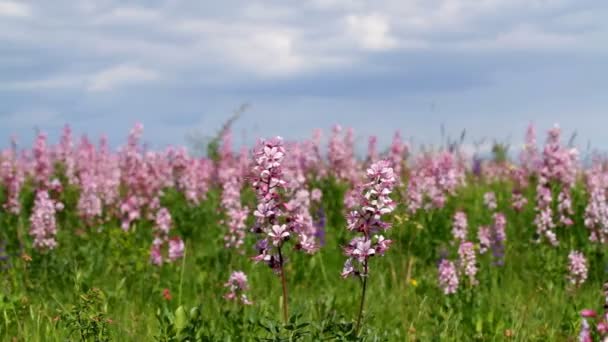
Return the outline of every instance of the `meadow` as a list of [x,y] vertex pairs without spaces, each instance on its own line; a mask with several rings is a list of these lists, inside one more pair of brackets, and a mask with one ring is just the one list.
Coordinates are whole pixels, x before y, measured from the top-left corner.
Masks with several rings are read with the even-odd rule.
[[320,130],[303,141],[285,141],[272,137],[260,140],[256,146],[234,149],[229,124],[210,142],[206,156],[195,155],[182,146],[150,151],[142,142],[143,126],[137,125],[120,148],[113,150],[105,139],[75,138],[67,126],[58,142],[51,142],[41,131],[29,149],[14,142],[0,154],[0,338],[6,341],[519,341],[600,341],[606,332],[603,284],[607,279],[605,244],[608,240],[608,168],[599,154],[585,164],[574,146],[563,142],[557,127],[537,135],[532,125],[525,134],[526,145],[510,148],[496,143],[490,158],[466,151],[459,140],[431,148],[413,148],[396,133],[387,151],[378,150],[375,137],[370,137],[367,155],[358,159],[354,149],[354,131],[336,126],[323,141]]

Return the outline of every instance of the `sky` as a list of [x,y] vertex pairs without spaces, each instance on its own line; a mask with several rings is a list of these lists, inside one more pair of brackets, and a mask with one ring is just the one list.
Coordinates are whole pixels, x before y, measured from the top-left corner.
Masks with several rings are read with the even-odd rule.
[[457,136],[465,128],[469,141],[490,140],[521,144],[527,124],[533,121],[541,132],[558,123],[568,136],[576,131],[578,144],[608,151],[608,2],[597,0],[307,0],[140,1],[96,0],[12,1],[0,0],[0,133],[6,146],[13,133],[24,143],[30,143],[37,128],[56,138],[65,122],[70,124],[77,134],[106,135],[114,145],[123,143],[130,128],[137,122],[143,123],[145,140],[153,146],[185,144],[187,135],[212,136],[241,104],[249,105],[233,128],[239,143],[252,143],[257,137],[280,135],[288,139],[308,138],[315,127],[327,130],[335,123],[354,128],[358,144],[365,145],[369,135],[377,135],[381,145],[387,145],[396,129],[415,144],[438,144],[442,125],[448,135]]

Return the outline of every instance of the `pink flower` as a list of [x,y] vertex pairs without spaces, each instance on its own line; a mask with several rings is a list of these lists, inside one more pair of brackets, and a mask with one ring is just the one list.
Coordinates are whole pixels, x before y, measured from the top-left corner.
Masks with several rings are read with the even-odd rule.
[[245,305],[249,305],[252,304],[245,293],[249,289],[247,277],[245,273],[241,271],[234,271],[230,276],[228,282],[223,285],[229,288],[229,292],[223,296],[229,300],[235,300]]
[[375,255],[376,252],[374,248],[371,247],[371,240],[359,240],[356,241],[353,249],[350,255],[355,258],[361,263],[365,262],[369,257]]
[[581,252],[577,251],[571,251],[568,257],[569,262],[568,267],[569,274],[568,279],[573,285],[578,286],[582,285],[586,281],[588,268],[587,267],[587,260]]
[[49,196],[48,192],[43,190],[39,190],[36,195],[34,205],[30,219],[30,235],[34,237],[34,247],[42,250],[55,248],[57,244],[55,237],[57,232],[56,219],[56,204]]
[[155,221],[157,229],[162,233],[164,234],[168,234],[171,227],[172,221],[171,216],[169,212],[166,208],[162,207],[156,214],[156,218]]
[[458,250],[459,258],[459,264],[463,272],[469,279],[470,285],[474,286],[478,284],[478,282],[475,278],[478,270],[476,263],[476,256],[473,243],[467,241],[461,243]]
[[468,232],[468,226],[467,217],[465,213],[461,211],[455,213],[453,220],[452,234],[455,240],[459,240],[461,241],[465,240]]
[[[383,235],[375,235],[372,241],[373,234],[390,229],[390,224],[382,220],[383,216],[392,212],[395,206],[390,196],[396,183],[396,179],[393,170],[389,165],[389,161],[381,160],[374,163],[368,168],[366,173],[368,182],[355,189],[358,194],[352,197],[357,200],[358,208],[354,205],[347,217],[347,229],[361,234],[353,239],[344,249],[344,254],[348,257],[342,273],[343,277],[354,275],[366,277],[369,271],[368,259],[376,254],[382,255],[390,248],[391,240],[385,239]],[[359,265],[354,265],[352,261],[356,261]]]
[[161,250],[162,246],[164,242],[160,239],[156,238],[153,242],[150,252],[150,262],[155,265],[160,266],[163,262],[163,258]]
[[270,232],[268,234],[272,241],[274,246],[278,246],[290,236],[290,234],[287,230],[287,228],[285,224],[281,225],[273,225]]
[[497,208],[496,197],[494,193],[495,192],[488,192],[484,194],[484,203],[490,210],[494,210]]
[[459,281],[457,271],[455,266],[453,262],[446,259],[442,259],[440,263],[438,269],[438,278],[440,287],[446,295],[456,293],[459,285]]
[[178,237],[174,237],[169,240],[169,245],[168,256],[170,261],[174,261],[183,257],[185,248],[185,245],[182,239]]
[[320,189],[316,188],[312,190],[311,195],[311,200],[317,202],[318,202],[321,200],[322,196],[322,192]]

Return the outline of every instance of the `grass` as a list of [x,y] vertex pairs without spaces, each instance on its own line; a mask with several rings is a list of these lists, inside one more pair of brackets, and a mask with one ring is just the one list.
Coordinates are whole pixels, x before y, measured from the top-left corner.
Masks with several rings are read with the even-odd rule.
[[[394,212],[393,227],[387,235],[395,241],[386,256],[371,259],[361,334],[361,339],[399,341],[561,341],[574,340],[580,323],[578,314],[582,308],[601,308],[606,260],[602,249],[587,242],[587,230],[582,224],[585,195],[581,186],[575,189],[575,226],[559,229],[560,247],[533,243],[534,231],[533,187],[526,194],[530,202],[521,214],[509,208],[511,185],[507,183],[488,184],[471,180],[452,197],[443,209],[407,215],[403,204]],[[281,279],[265,266],[251,262],[253,237],[249,236],[243,253],[223,248],[219,191],[211,190],[206,201],[195,207],[189,206],[180,194],[169,191],[162,202],[172,213],[175,228],[186,240],[186,255],[182,262],[158,267],[148,264],[151,237],[151,223],[142,222],[129,232],[122,231],[117,222],[110,221],[100,229],[82,227],[73,210],[77,194],[73,188],[64,193],[67,211],[61,214],[57,249],[47,253],[32,251],[27,232],[27,216],[15,217],[0,211],[0,236],[7,241],[11,265],[1,274],[0,311],[0,338],[7,341],[52,341],[81,340],[83,325],[89,328],[96,313],[103,317],[109,339],[115,341],[150,341],[162,336],[157,312],[173,313],[181,305],[187,308],[198,306],[206,331],[217,333],[214,339],[236,341],[233,328],[251,329],[239,339],[272,338],[273,334],[260,327],[268,322],[282,326]],[[314,340],[314,331],[352,329],[358,313],[361,293],[360,283],[353,279],[342,280],[340,273],[345,259],[341,249],[351,236],[346,232],[341,203],[345,187],[330,180],[319,184],[324,194],[323,205],[327,214],[326,245],[312,257],[286,248],[287,265],[285,269],[290,313],[301,315],[298,320],[311,323],[303,340]],[[491,223],[491,213],[483,207],[482,198],[487,190],[497,194],[499,209],[507,218],[506,264],[502,267],[493,267],[490,254],[479,258],[479,286],[472,288],[461,287],[456,295],[445,296],[437,286],[437,263],[443,250],[455,257],[456,247],[450,244],[451,218],[456,210],[464,210],[468,214],[470,239],[474,238],[478,226]],[[242,270],[249,276],[253,305],[243,308],[223,299],[224,285],[232,270]],[[582,250],[590,262],[589,278],[581,288],[572,289],[565,278],[567,255],[572,248]],[[84,323],[74,325],[73,310],[85,313]],[[23,197],[26,213],[31,206],[32,195],[26,191]],[[102,298],[92,300],[91,289],[99,289]],[[163,288],[173,294],[170,300],[163,298]],[[249,194],[244,199],[251,205]]]

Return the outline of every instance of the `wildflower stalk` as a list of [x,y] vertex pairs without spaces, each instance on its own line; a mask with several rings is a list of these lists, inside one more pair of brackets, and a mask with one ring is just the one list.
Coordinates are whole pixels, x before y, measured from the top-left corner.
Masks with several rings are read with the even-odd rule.
[[283,316],[285,324],[287,324],[289,316],[288,315],[288,295],[286,278],[282,253],[281,247],[278,248],[279,263],[281,280],[282,286],[282,291],[283,295],[282,296]]
[[344,249],[344,253],[348,258],[345,262],[341,277],[357,276],[362,282],[362,292],[357,321],[354,334],[358,335],[361,323],[367,287],[367,278],[369,274],[369,258],[373,256],[382,256],[388,249],[392,241],[384,238],[381,233],[390,228],[390,223],[383,221],[381,217],[394,211],[395,205],[390,196],[396,182],[393,170],[388,161],[382,160],[371,165],[367,172],[368,181],[356,190],[355,198],[359,205],[350,212],[347,217],[347,230],[361,234],[352,239]]
[[184,275],[185,268],[186,256],[187,251],[185,247],[184,250],[182,261],[180,279],[179,293],[178,300],[178,305],[181,305],[182,303],[181,298],[182,300],[182,291]]
[[366,294],[367,284],[367,267],[368,269],[367,263],[367,259],[364,263],[364,269],[365,275],[361,276],[362,282],[362,292],[359,310],[356,326],[355,331],[355,335],[357,335],[358,336],[360,325],[361,320],[363,315],[363,311]]

